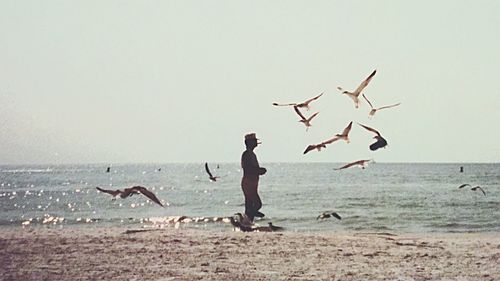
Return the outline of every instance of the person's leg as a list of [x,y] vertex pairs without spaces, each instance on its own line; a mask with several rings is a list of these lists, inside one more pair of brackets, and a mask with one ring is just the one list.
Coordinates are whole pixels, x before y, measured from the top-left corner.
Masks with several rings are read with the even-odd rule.
[[252,222],[254,218],[254,216],[253,205],[251,187],[249,181],[244,178],[243,177],[241,184],[242,190],[244,195],[245,203],[245,214]]

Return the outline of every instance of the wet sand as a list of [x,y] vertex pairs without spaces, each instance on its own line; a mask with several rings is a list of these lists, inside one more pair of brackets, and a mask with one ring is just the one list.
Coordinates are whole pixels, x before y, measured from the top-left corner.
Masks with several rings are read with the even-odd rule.
[[500,280],[500,235],[490,234],[413,234],[395,235],[388,233],[315,233],[267,232],[253,233],[233,232],[230,227],[225,231],[168,228],[134,232],[123,228],[19,228],[0,229],[0,261],[1,271],[0,280]]

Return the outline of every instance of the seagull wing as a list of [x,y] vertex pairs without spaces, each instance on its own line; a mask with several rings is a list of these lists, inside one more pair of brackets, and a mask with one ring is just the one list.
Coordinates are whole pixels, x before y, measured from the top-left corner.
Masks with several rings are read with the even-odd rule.
[[147,197],[154,202],[158,204],[163,207],[163,205],[159,199],[157,198],[155,194],[144,187],[140,186],[135,186],[130,189],[137,191],[138,191]]
[[470,184],[463,184],[459,186],[458,189],[460,189],[467,186],[470,186]]
[[347,136],[349,133],[352,127],[352,122],[353,124],[352,120],[347,127],[343,130],[342,134],[343,136]]
[[294,109],[297,114],[301,117],[301,120],[306,120],[306,119],[303,114],[302,114],[297,106],[294,106]]
[[316,149],[317,147],[317,145],[310,145],[304,150],[303,154],[305,154],[312,150]]
[[319,112],[317,112],[315,113],[308,118],[307,120],[308,122],[312,121],[313,118],[317,116]]
[[380,133],[376,130],[370,127],[363,125],[359,123],[358,124],[367,130],[372,132],[379,136],[380,137],[381,137]]
[[395,107],[400,105],[402,103],[398,103],[396,104],[390,105],[381,107],[376,110],[378,110],[390,108]]
[[284,104],[273,103],[274,106],[296,106],[297,104],[296,103],[292,103]]
[[479,189],[486,197],[486,194],[484,190],[479,186],[475,186],[477,187],[473,187],[471,190],[475,191]]
[[309,104],[311,102],[317,99],[323,95],[323,93],[319,94],[319,95],[308,100],[298,105],[300,105],[305,106]]
[[331,215],[336,218],[340,220],[341,220],[341,216],[337,213],[336,212],[332,212]]
[[210,178],[213,178],[213,176],[209,169],[208,164],[206,161],[205,165],[205,169]]
[[334,137],[330,139],[323,142],[322,143],[323,145],[330,144],[340,139],[340,137],[336,136],[334,136]]
[[376,73],[376,70],[374,70],[358,87],[354,92],[353,94],[357,96],[359,96],[359,95],[363,89],[367,86]]
[[371,103],[366,97],[363,93],[362,95],[364,98],[368,103],[373,110],[373,107]]
[[101,192],[109,194],[113,196],[116,196],[120,194],[122,192],[119,190],[109,190],[103,189],[99,187],[97,187],[95,188]]

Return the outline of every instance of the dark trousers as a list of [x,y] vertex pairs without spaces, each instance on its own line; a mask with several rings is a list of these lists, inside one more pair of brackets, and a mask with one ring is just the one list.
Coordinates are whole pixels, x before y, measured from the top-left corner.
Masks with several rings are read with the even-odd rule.
[[262,203],[259,195],[258,194],[258,186],[259,178],[253,178],[243,177],[241,182],[241,186],[244,194],[245,200],[245,213],[249,219],[253,220],[258,210],[262,207]]

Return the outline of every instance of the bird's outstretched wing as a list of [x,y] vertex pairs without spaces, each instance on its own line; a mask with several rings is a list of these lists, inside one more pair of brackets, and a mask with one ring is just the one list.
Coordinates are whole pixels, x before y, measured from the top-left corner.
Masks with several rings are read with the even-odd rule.
[[352,120],[347,127],[343,130],[342,134],[343,136],[347,136],[349,133],[352,127],[352,122],[353,124]]
[[362,95],[364,98],[368,103],[373,110],[373,105],[371,103],[366,97],[363,93]]
[[119,190],[109,190],[103,189],[99,187],[97,187],[95,188],[101,192],[109,194],[113,196],[116,196],[120,194],[122,192]]
[[318,95],[298,105],[306,106],[311,102],[315,100],[316,100],[324,94],[322,93]]
[[479,190],[486,196],[486,192],[479,186],[477,186],[470,189],[474,191]]
[[459,186],[458,189],[460,189],[467,186],[470,186],[470,184],[463,184]]
[[156,195],[144,187],[140,186],[135,186],[131,188],[131,189],[135,191],[138,191],[147,197],[154,202],[158,204],[163,207],[163,205],[160,200],[156,197]]
[[378,110],[390,108],[395,107],[400,105],[402,103],[398,103],[396,104],[390,105],[381,107],[376,110]]
[[298,104],[294,103],[282,104],[277,103],[273,103],[272,105],[277,106],[295,106]]
[[376,70],[374,70],[358,87],[354,92],[353,94],[355,94],[357,96],[361,93],[363,89],[367,86],[376,73]]
[[359,123],[358,124],[367,130],[372,132],[379,136],[380,137],[381,137],[380,133],[376,130],[370,127],[363,125]]
[[210,178],[213,178],[213,176],[209,169],[208,164],[206,161],[205,165],[205,169]]
[[316,149],[317,147],[317,145],[310,145],[304,150],[303,154],[305,154],[312,150]]
[[304,116],[300,111],[298,107],[296,106],[294,106],[294,109],[296,113],[300,116],[301,120],[307,120]]

